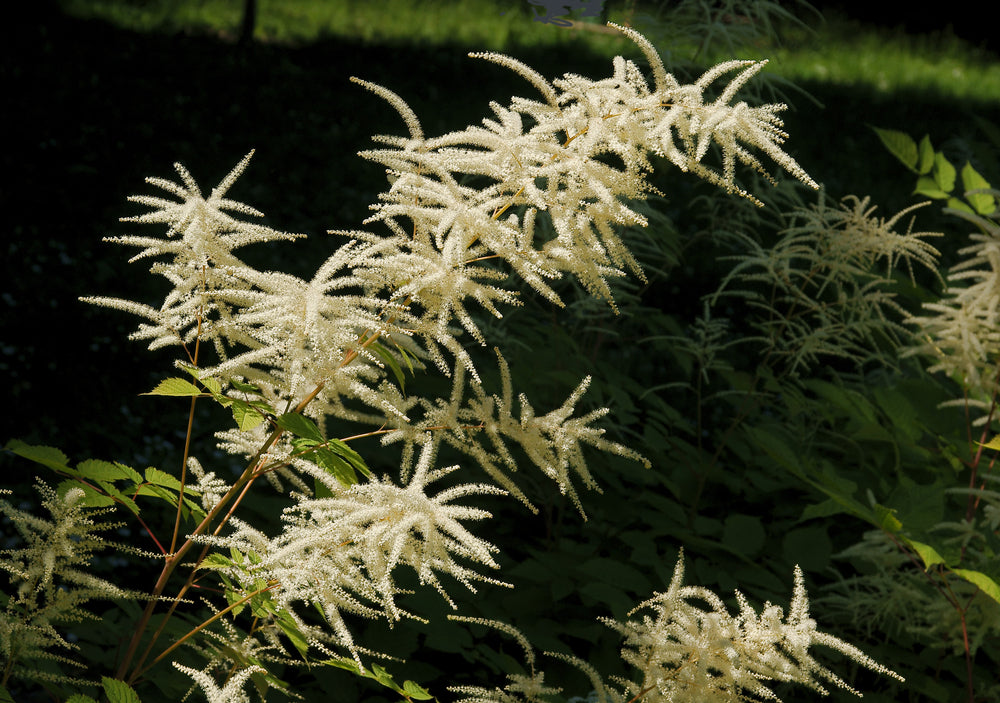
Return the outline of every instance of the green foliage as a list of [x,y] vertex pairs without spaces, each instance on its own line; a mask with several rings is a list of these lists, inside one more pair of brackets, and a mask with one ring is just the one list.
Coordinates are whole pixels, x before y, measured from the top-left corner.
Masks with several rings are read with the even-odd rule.
[[[89,299],[145,318],[135,337],[180,346],[188,360],[147,395],[209,402],[233,415],[219,446],[248,460],[241,473],[207,472],[186,448],[177,474],[92,459],[71,466],[60,450],[11,440],[5,450],[54,472],[63,482],[52,495],[93,516],[108,508],[155,532],[163,568],[145,614],[125,610],[136,632],[120,668],[100,681],[110,703],[145,700],[173,700],[182,673],[209,702],[320,693],[322,676],[363,678],[408,701],[434,698],[418,681],[479,701],[560,701],[585,683],[601,702],[706,700],[769,697],[771,682],[873,689],[877,700],[925,695],[945,701],[958,680],[982,698],[995,693],[989,674],[997,665],[999,493],[989,490],[993,388],[963,389],[987,408],[976,444],[962,415],[938,406],[963,395],[907,357],[917,306],[937,297],[915,277],[912,262],[936,275],[938,252],[920,232],[895,230],[908,209],[885,221],[863,197],[807,204],[786,185],[775,197],[733,181],[736,162],[759,168],[752,145],[810,183],[779,145],[775,112],[757,112],[728,134],[740,111],[712,116],[761,66],[726,66],[703,75],[698,90],[739,67],[717,103],[692,101],[641,39],[634,37],[655,69],[652,88],[632,62],[616,61],[616,80],[597,83],[573,76],[552,84],[513,58],[486,56],[517,71],[550,99],[494,106],[495,122],[428,140],[411,109],[394,93],[365,83],[395,107],[411,132],[364,154],[389,168],[389,188],[374,209],[392,234],[354,233],[311,281],[255,270],[231,251],[252,242],[293,238],[242,219],[260,213],[224,197],[249,156],[206,199],[185,169],[177,167],[183,184],[151,179],[181,201],[135,197],[153,210],[130,221],[167,224],[167,238],[118,237],[162,259],[152,269],[177,287],[160,308],[105,297]],[[988,185],[969,167],[956,171],[930,144],[883,132],[883,140],[920,178],[918,190],[945,200],[955,188]],[[877,656],[910,683],[843,681],[805,651],[810,643],[829,645],[873,671],[891,673],[842,640],[815,628],[838,615],[848,639],[890,640]],[[767,204],[764,214],[712,195],[689,198],[714,226],[688,237],[691,213],[645,193],[683,193],[690,175]],[[491,524],[489,543],[472,533],[472,522],[508,512],[505,491],[535,512]],[[4,503],[34,545],[55,532],[50,525]],[[963,200],[983,236],[994,236],[986,192]],[[488,647],[477,634],[483,625],[513,636],[524,656]],[[807,609],[805,579],[825,580],[835,564],[844,575]],[[21,661],[69,643],[53,629]],[[86,703],[67,678],[51,678],[57,698]],[[639,153],[644,129],[681,135]],[[32,574],[29,549],[13,553],[7,572]],[[462,671],[507,675],[505,686],[485,687]],[[702,587],[682,585],[681,544]],[[477,466],[493,483],[463,483],[464,462]],[[544,648],[556,667],[542,673],[530,642]],[[788,616],[776,603],[787,599],[783,574],[796,574]],[[87,564],[96,547],[81,537],[74,557]],[[601,91],[628,107],[609,116]],[[531,399],[514,389],[516,378],[531,378]],[[690,173],[645,179],[673,164]],[[545,124],[580,109],[584,120]],[[410,661],[376,664],[377,651]],[[502,348],[481,354],[468,338]],[[735,607],[714,595],[737,589]],[[103,614],[107,627],[123,622],[122,615]],[[782,9],[763,2],[764,21]],[[649,111],[669,121],[651,129]],[[616,420],[597,427],[609,407]],[[449,607],[469,616],[445,620]]]
[[[972,215],[989,216],[996,212],[1000,201],[991,191],[991,184],[967,162],[958,172],[943,152],[934,150],[929,135],[925,135],[918,144],[904,132],[892,130],[873,128],[879,138],[889,151],[912,172],[919,176],[913,193],[935,200],[944,200],[949,208]],[[956,181],[959,174],[961,178],[960,184]]]

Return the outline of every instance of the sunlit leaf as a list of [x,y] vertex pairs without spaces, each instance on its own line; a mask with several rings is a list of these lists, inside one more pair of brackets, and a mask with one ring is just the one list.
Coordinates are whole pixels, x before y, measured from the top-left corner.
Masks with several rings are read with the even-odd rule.
[[166,396],[184,396],[186,397],[203,395],[203,391],[195,385],[184,379],[180,378],[171,378],[161,381],[151,392],[140,394],[143,395]]
[[1000,603],[1000,585],[993,579],[984,573],[972,570],[962,569],[951,569],[955,574],[979,587],[981,591],[994,600]]
[[323,442],[324,438],[317,426],[311,419],[305,417],[299,413],[293,412],[288,412],[276,418],[278,426],[296,436],[314,440],[319,442]]
[[102,679],[102,685],[110,703],[140,703],[139,697],[133,688],[123,681],[104,676]]
[[917,172],[918,158],[918,151],[917,144],[910,136],[903,132],[894,130],[882,129],[872,127],[885,147],[911,171]]

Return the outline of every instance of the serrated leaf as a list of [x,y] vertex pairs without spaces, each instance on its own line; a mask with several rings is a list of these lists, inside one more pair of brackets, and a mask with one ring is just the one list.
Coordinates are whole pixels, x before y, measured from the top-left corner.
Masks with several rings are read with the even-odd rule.
[[406,680],[403,685],[403,690],[405,694],[411,698],[419,700],[428,700],[433,699],[433,695],[431,694],[424,688],[410,680]]
[[919,160],[917,166],[918,173],[923,174],[929,173],[933,167],[935,155],[933,147],[930,140],[929,135],[925,135],[922,139],[919,145]]
[[314,479],[314,492],[313,497],[317,499],[330,498],[334,496],[333,493],[327,485],[318,479]]
[[252,614],[256,617],[263,619],[267,619],[276,613],[276,607],[270,593],[266,591],[262,593],[258,593],[250,598],[249,603]]
[[971,215],[975,215],[976,214],[972,208],[966,203],[956,198],[952,197],[947,202],[947,207],[965,212]]
[[139,508],[131,497],[124,494],[112,484],[107,482],[100,482],[99,484],[106,493],[118,503],[123,505],[135,515],[139,515]]
[[248,431],[261,424],[265,419],[264,415],[257,409],[253,407],[246,401],[235,399],[230,399],[231,403],[230,408],[237,426],[240,431]]
[[391,674],[382,666],[373,663],[370,678],[373,678],[385,687],[395,691],[399,693],[403,693],[402,689],[395,682]]
[[183,397],[200,396],[205,393],[195,385],[184,379],[175,377],[163,380],[151,391],[140,395]]
[[67,480],[62,482],[58,485],[56,490],[58,496],[63,497],[70,489],[81,489],[84,493],[83,506],[97,508],[113,506],[115,501],[110,497],[99,491],[94,487],[75,480]]
[[[66,699],[65,703],[98,703],[95,699],[83,694],[77,693]],[[7,699],[0,695],[0,703],[14,703],[12,698],[10,698],[8,693]]]
[[349,671],[356,674],[361,675],[358,664],[353,660],[348,658],[339,658],[337,659],[333,659],[325,660],[320,663]]
[[942,153],[935,154],[933,177],[938,186],[941,190],[949,193],[954,190],[957,172],[953,165],[947,159]]
[[338,439],[329,439],[327,445],[330,449],[348,461],[354,468],[368,479],[372,476],[371,471],[360,454],[343,441]]
[[110,703],[140,703],[139,697],[135,690],[125,682],[105,676],[102,679],[102,685]]
[[320,442],[324,442],[324,437],[315,423],[310,419],[296,412],[288,412],[276,418],[278,426],[296,436],[314,440]]
[[929,176],[921,176],[917,182],[913,194],[923,196],[934,199],[947,199],[950,193],[941,189],[935,179]]
[[886,148],[911,171],[917,172],[918,150],[916,142],[904,132],[893,130],[881,129],[873,127],[873,129]]
[[202,384],[214,395],[212,396],[217,396],[221,394],[221,383],[216,379],[210,378],[206,378],[201,380]]
[[939,554],[935,548],[929,545],[910,539],[903,537],[904,541],[917,552],[924,564],[925,571],[938,564],[946,564],[944,558]]
[[874,504],[874,511],[876,519],[876,524],[882,529],[893,534],[897,534],[902,528],[902,524],[896,516],[894,509],[888,508],[879,504]]
[[141,481],[141,476],[132,469],[123,465],[94,459],[90,459],[78,463],[76,467],[76,475],[82,478],[95,481],[114,481],[126,478]]
[[234,606],[230,612],[234,619],[247,607],[245,602],[235,605],[242,600],[242,596],[234,589],[226,589],[225,594],[226,599],[229,606]]
[[358,483],[357,476],[349,463],[329,449],[321,447],[303,457],[312,460],[340,482],[344,487],[349,487]]
[[177,503],[178,494],[175,492],[154,484],[145,484],[137,488],[136,495],[151,497],[158,497],[168,502],[171,506],[176,507]]
[[309,646],[307,638],[297,627],[294,621],[286,611],[279,611],[275,620],[282,631],[303,658],[307,655]]
[[45,465],[58,471],[71,471],[67,465],[68,459],[61,451],[53,447],[29,445],[17,439],[11,439],[3,448],[31,461]]
[[1000,584],[984,573],[972,570],[962,569],[951,569],[955,574],[975,585],[985,594],[1000,604]]
[[405,377],[398,362],[386,348],[376,342],[369,345],[369,348],[377,354],[386,366],[390,369],[397,381],[401,389],[405,394]]
[[170,474],[150,466],[144,471],[145,480],[149,483],[154,485],[161,486],[179,491],[181,488],[181,483],[177,478]]
[[213,570],[226,569],[232,566],[232,561],[228,558],[221,554],[216,553],[212,553],[202,560],[198,567],[200,569],[206,569]]
[[992,214],[996,206],[994,197],[987,193],[971,193],[967,191],[990,189],[991,185],[967,162],[961,173],[964,190],[966,191],[965,197],[979,215],[985,215]]
[[997,435],[987,443],[983,444],[977,442],[977,444],[981,444],[982,447],[986,449],[1000,450],[1000,435]]
[[263,394],[260,388],[255,385],[241,381],[231,379],[229,382],[232,388],[238,391],[259,396]]

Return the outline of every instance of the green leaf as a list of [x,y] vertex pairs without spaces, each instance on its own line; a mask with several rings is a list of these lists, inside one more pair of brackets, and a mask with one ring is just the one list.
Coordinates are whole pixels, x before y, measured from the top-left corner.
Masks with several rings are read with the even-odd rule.
[[230,380],[229,383],[235,390],[253,395],[261,396],[262,394],[260,388],[252,384],[243,382],[238,380]]
[[[10,694],[4,686],[0,686],[0,703],[14,703],[13,699]],[[84,696],[80,696],[83,698],[88,698]],[[91,701],[94,699],[88,699]],[[68,700],[67,703],[71,703]]]
[[42,464],[58,471],[72,473],[67,465],[68,459],[61,451],[53,447],[29,445],[17,439],[12,439],[3,448],[31,461]]
[[145,479],[148,483],[155,485],[161,486],[179,491],[181,487],[180,481],[172,475],[153,467],[149,467],[144,471]]
[[346,670],[359,675],[363,675],[362,671],[354,660],[344,657],[346,658],[341,658],[325,660],[320,663],[332,666]]
[[84,491],[84,498],[82,502],[83,506],[96,508],[114,506],[114,501],[112,498],[89,485],[81,483],[76,480],[67,480],[60,483],[57,487],[57,495],[62,497],[70,490],[75,488]]
[[140,511],[138,507],[132,498],[126,495],[116,488],[113,484],[106,482],[100,482],[99,484],[106,493],[118,503],[123,505],[130,510],[133,514],[138,515]]
[[[95,699],[83,694],[77,693],[66,699],[65,703],[98,703]],[[14,703],[13,699],[9,697],[4,698],[3,695],[0,695],[0,703]]]
[[918,156],[918,150],[916,142],[904,132],[892,130],[881,129],[872,127],[885,147],[911,171],[917,172]]
[[955,574],[975,585],[988,596],[1000,604],[1000,585],[990,577],[983,573],[978,571],[963,569],[951,569]]
[[848,417],[855,417],[860,416],[872,424],[878,424],[877,414],[870,401],[858,392],[848,388],[818,379],[809,379],[802,384],[814,392],[821,398],[840,410]]
[[220,382],[216,379],[210,378],[204,378],[206,379],[201,379],[201,383],[211,392],[213,396],[219,396],[221,393],[221,386]]
[[435,698],[427,690],[414,682],[410,680],[406,680],[403,685],[403,691],[408,697],[419,700],[429,700]]
[[203,391],[193,384],[186,380],[181,378],[171,378],[161,381],[151,392],[140,394],[143,395],[166,396],[185,396],[187,397],[204,395]]
[[328,486],[318,479],[314,479],[314,498],[319,499],[333,497],[333,493]]
[[264,414],[252,404],[242,400],[236,399],[230,399],[231,412],[239,430],[244,431],[250,430],[259,425],[265,420]]
[[[996,208],[995,198],[987,193],[970,193],[966,192],[965,197],[979,215],[991,215]],[[964,190],[969,191],[985,189],[990,189],[991,185],[967,162],[961,173]]]
[[332,451],[325,448],[321,447],[303,457],[312,460],[340,482],[344,487],[349,487],[358,483],[357,477],[353,469],[349,463]]
[[122,479],[131,479],[137,482],[141,482],[141,476],[133,469],[125,465],[92,459],[79,462],[76,467],[76,475],[81,478],[96,481],[114,481]]
[[402,346],[397,343],[395,345],[397,350],[400,354],[406,364],[409,371],[411,375],[415,374],[414,366],[411,360],[410,356]]
[[403,693],[403,690],[395,683],[391,674],[382,666],[373,663],[370,678],[374,679],[384,686],[399,693]]
[[296,412],[290,412],[279,416],[276,420],[278,426],[296,436],[314,440],[318,442],[323,442],[324,438],[317,426],[312,420]]
[[947,207],[953,209],[962,211],[972,215],[976,214],[970,206],[957,198],[951,197],[947,203]]
[[949,193],[954,190],[956,177],[956,170],[953,166],[942,153],[937,153],[935,156],[933,176],[934,180],[942,191]]
[[747,426],[746,431],[754,443],[781,466],[795,475],[804,478],[802,467],[799,461],[798,454],[780,437],[763,427],[753,427]]
[[997,435],[987,443],[983,444],[976,442],[986,449],[1000,450],[1000,435]]
[[892,534],[898,534],[902,528],[902,524],[895,514],[895,510],[875,503],[874,508],[876,519],[876,524],[882,529]]
[[219,570],[228,568],[232,566],[232,560],[221,554],[216,553],[212,553],[202,560],[198,567],[200,569]]
[[921,176],[917,181],[913,194],[923,196],[934,199],[947,199],[949,196],[949,192],[942,190],[939,186],[935,179],[929,176]]
[[347,444],[341,440],[337,439],[331,439],[327,441],[327,446],[333,451],[348,461],[354,468],[368,479],[372,476],[371,471],[361,456]]
[[294,621],[288,612],[283,610],[277,613],[275,620],[282,631],[285,634],[302,657],[305,658],[307,654],[309,646],[306,636],[299,630]]
[[140,703],[139,697],[135,690],[125,682],[105,676],[102,679],[102,684],[110,703]]
[[929,135],[925,135],[922,139],[919,145],[919,162],[917,165],[917,171],[921,174],[926,174],[930,172],[934,164],[935,157],[935,153],[929,137]]
[[401,388],[405,394],[405,377],[399,364],[389,351],[383,346],[376,342],[369,345],[369,349],[375,352],[392,372]]
[[903,539],[910,547],[914,549],[921,558],[924,564],[925,571],[938,564],[946,564],[945,560],[937,551],[934,547],[914,540],[903,537]]

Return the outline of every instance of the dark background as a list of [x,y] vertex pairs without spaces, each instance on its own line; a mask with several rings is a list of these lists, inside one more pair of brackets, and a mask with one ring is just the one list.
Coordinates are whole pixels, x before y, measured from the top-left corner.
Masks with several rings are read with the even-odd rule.
[[[354,156],[374,133],[401,133],[400,118],[379,99],[347,81],[353,74],[399,91],[420,117],[428,135],[439,134],[481,120],[489,102],[525,92],[523,80],[492,65],[468,59],[466,46],[371,45],[333,38],[298,47],[258,44],[242,47],[198,33],[135,34],[95,21],[66,17],[53,2],[30,3],[5,40],[0,85],[5,103],[6,138],[0,157],[4,181],[0,197],[4,225],[0,264],[0,371],[3,426],[0,442],[13,438],[61,447],[74,462],[91,456],[174,471],[186,424],[186,402],[138,396],[171,372],[175,351],[146,352],[143,344],[125,340],[138,321],[122,313],[79,303],[80,295],[110,295],[152,302],[165,291],[146,271],[148,262],[125,263],[135,251],[101,242],[102,236],[145,231],[117,220],[142,211],[125,200],[128,195],[157,193],[142,181],[147,176],[177,179],[170,165],[181,161],[207,193],[252,148],[258,152],[230,195],[267,213],[266,225],[310,235],[307,241],[277,244],[246,256],[260,267],[309,276],[334,248],[326,229],[358,229],[385,180],[381,169]],[[789,152],[837,197],[850,192],[873,195],[886,215],[909,203],[911,181],[872,135],[869,124],[943,137],[962,136],[967,147],[977,139],[971,115],[1000,119],[996,103],[960,102],[927,92],[881,95],[859,87],[804,85],[826,108],[802,100],[785,114]],[[958,35],[992,47],[988,23],[955,3],[935,7],[936,16],[877,2],[822,4],[820,10],[837,9],[850,17],[912,32],[954,30]],[[507,51],[550,78],[568,71],[597,77],[609,73],[608,58],[591,54],[582,46],[551,50],[512,46]],[[31,465],[0,455],[1,484],[21,489],[33,480]],[[673,295],[669,304],[699,308],[697,293],[708,284],[689,271],[676,271],[684,296]],[[213,421],[202,416],[196,441],[202,456],[211,455]],[[667,304],[669,288],[649,305]],[[539,525],[526,517],[525,530]],[[616,363],[610,351],[602,363]]]

